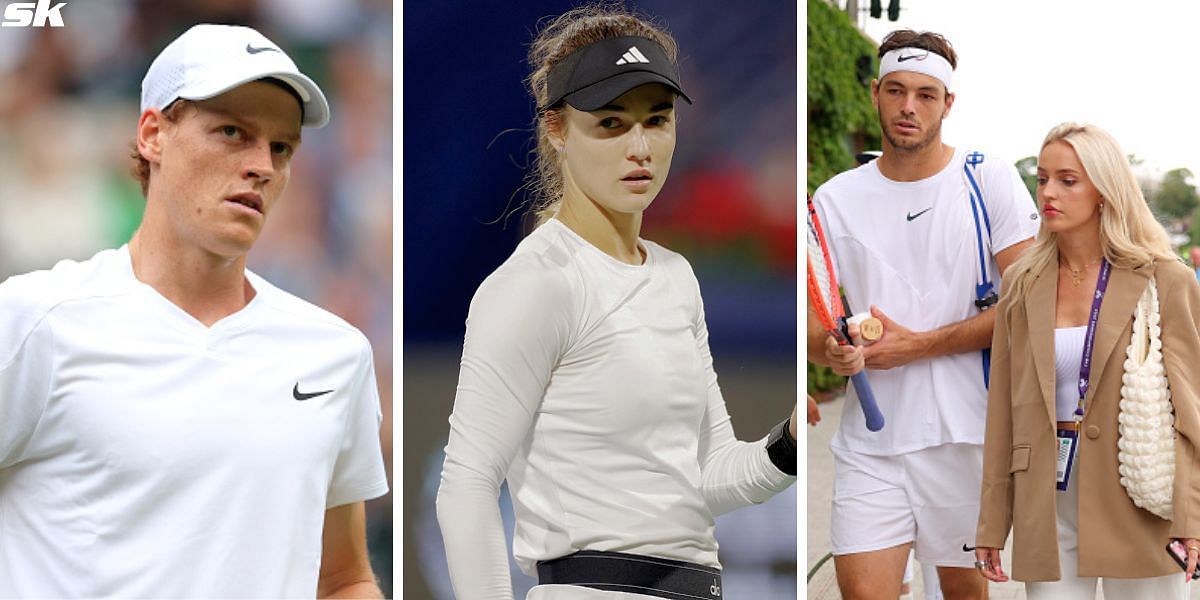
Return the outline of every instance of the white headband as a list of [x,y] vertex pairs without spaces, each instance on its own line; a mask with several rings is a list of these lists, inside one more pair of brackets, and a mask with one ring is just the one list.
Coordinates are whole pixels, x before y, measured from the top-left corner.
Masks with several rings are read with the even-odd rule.
[[889,51],[881,58],[878,78],[881,82],[885,76],[896,71],[910,71],[930,76],[942,82],[948,91],[951,89],[951,83],[953,68],[947,60],[938,54],[924,49],[907,47]]

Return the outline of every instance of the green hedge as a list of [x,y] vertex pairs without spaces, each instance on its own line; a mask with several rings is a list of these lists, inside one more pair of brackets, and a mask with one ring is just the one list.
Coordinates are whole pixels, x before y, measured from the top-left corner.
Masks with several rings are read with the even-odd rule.
[[[853,25],[845,12],[822,0],[807,0],[807,191],[810,195],[817,187],[838,173],[856,167],[850,140],[857,137],[868,150],[882,147],[876,113],[871,102],[869,84],[877,70],[876,45]],[[825,368],[809,363],[807,370],[807,390],[810,394],[844,388],[846,379]]]
[[851,136],[860,136],[867,149],[881,148],[879,125],[870,97],[869,83],[878,69],[877,46],[854,26],[845,12],[822,0],[808,0],[807,9],[807,189],[810,194],[820,185],[836,174],[856,166],[850,142]]

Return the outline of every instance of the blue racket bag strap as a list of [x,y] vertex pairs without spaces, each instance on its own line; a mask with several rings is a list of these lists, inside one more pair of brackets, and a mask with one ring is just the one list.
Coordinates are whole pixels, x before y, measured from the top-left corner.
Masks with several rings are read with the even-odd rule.
[[[990,264],[991,248],[990,239],[991,231],[990,222],[983,194],[982,178],[978,170],[985,157],[980,151],[969,151],[964,160],[963,171],[974,220],[974,229],[977,241],[977,279],[975,287],[975,305],[982,312],[998,302],[998,293],[990,274]],[[983,375],[985,388],[989,387],[990,365],[990,348],[981,350]]]

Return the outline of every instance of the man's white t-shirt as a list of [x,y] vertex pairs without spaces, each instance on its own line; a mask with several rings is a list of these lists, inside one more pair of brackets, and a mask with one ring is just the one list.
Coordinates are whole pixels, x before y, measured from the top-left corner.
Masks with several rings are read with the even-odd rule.
[[316,590],[326,509],[383,495],[387,490],[379,442],[380,408],[369,344],[363,335],[343,321],[246,273],[257,295],[245,308],[208,328],[134,277],[127,248],[101,252],[85,263],[62,262],[53,269],[11,278],[0,286],[0,597],[314,597]]
[[[713,367],[699,286],[685,258],[644,239],[645,264],[627,265],[608,256],[554,218],[530,234],[507,261],[483,282],[472,300],[444,470],[438,497],[438,515],[455,592],[461,598],[512,598],[505,539],[497,502],[501,483],[507,479],[517,519],[512,552],[525,573],[534,575],[537,561],[561,557],[579,550],[612,551],[653,556],[719,567],[713,516],[767,499],[796,481],[771,464],[763,439],[750,443],[736,440]],[[793,399],[753,399],[785,411]]]
[[[914,331],[928,331],[967,319],[979,313],[974,304],[979,261],[975,224],[963,169],[967,151],[959,149],[946,167],[931,177],[911,183],[889,180],[874,161],[838,175],[817,189],[813,199],[829,240],[839,281],[854,312],[865,312],[874,304],[895,322]],[[867,430],[854,387],[850,386],[839,431],[832,440],[833,447],[874,455],[894,455],[947,443],[982,444],[987,410],[981,353],[975,351],[913,362],[893,369],[866,371],[886,424],[879,433]],[[990,271],[993,284],[999,288],[995,254],[1038,233],[1039,213],[1014,166],[989,154],[977,168],[976,176],[981,186],[991,225]]]

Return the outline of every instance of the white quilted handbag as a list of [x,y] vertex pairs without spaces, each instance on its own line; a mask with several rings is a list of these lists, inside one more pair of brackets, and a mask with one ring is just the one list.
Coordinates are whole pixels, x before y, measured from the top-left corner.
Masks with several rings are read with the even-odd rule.
[[1168,382],[1163,364],[1158,296],[1155,282],[1152,277],[1135,310],[1132,338],[1126,354],[1120,404],[1118,452],[1120,480],[1134,504],[1164,519],[1172,519],[1172,498],[1175,463],[1175,436],[1173,412]]

